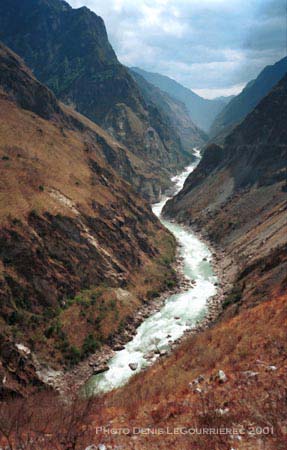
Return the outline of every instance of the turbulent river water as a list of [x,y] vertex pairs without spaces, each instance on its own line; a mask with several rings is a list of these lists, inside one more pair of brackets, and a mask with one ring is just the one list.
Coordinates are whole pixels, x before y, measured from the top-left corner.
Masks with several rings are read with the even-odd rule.
[[[175,223],[161,218],[161,211],[169,197],[163,197],[159,203],[153,205],[153,212],[159,217],[161,221],[174,235],[178,241],[180,253],[183,259],[183,268],[185,276],[189,279],[195,281],[192,287],[182,292],[172,295],[166,299],[161,309],[143,321],[132,340],[126,344],[124,349],[117,352],[108,362],[109,370],[105,372],[91,377],[86,387],[89,393],[94,395],[100,393],[109,391],[126,383],[133,374],[138,372],[155,361],[159,353],[169,349],[172,343],[181,337],[185,331],[194,327],[197,321],[203,318],[206,312],[208,298],[216,293],[216,279],[210,262],[211,254],[207,246],[202,242],[189,230]],[[185,169],[181,174],[174,177],[175,187],[175,193],[179,192],[183,186],[185,179],[194,168],[199,160],[199,155],[196,151],[197,161]],[[145,356],[154,352],[157,352],[151,360],[147,360]],[[134,364],[135,371],[131,370],[129,364]]]

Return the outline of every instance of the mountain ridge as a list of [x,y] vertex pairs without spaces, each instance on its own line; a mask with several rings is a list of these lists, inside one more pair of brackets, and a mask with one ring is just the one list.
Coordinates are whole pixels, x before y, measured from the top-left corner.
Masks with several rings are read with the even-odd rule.
[[215,119],[211,127],[210,134],[211,140],[220,134],[222,143],[224,136],[228,135],[232,129],[246,117],[248,113],[252,111],[257,105],[283,77],[287,71],[287,56],[274,64],[266,66],[255,79],[250,81],[246,86],[241,93],[234,97],[223,109]]
[[161,111],[167,116],[170,121],[170,126],[174,128],[179,136],[183,145],[184,150],[190,155],[193,156],[193,147],[202,147],[208,138],[206,134],[192,122],[185,104],[173,98],[168,94],[147,81],[139,74],[130,69],[131,74],[132,74],[141,90],[143,96],[146,102],[154,104]]
[[176,81],[164,75],[157,73],[146,71],[137,67],[130,68],[143,76],[147,81],[166,92],[172,97],[177,99],[185,104],[194,123],[206,133],[208,133],[211,125],[215,117],[224,106],[225,102],[221,100],[213,100],[205,99]]

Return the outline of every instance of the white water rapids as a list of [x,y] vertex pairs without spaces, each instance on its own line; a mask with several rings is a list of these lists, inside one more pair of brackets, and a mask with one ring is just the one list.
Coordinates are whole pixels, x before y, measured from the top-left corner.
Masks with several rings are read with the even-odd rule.
[[[203,243],[189,230],[177,224],[161,218],[161,211],[169,197],[165,197],[158,203],[153,205],[153,211],[160,219],[164,226],[174,234],[179,244],[180,254],[183,258],[185,276],[189,279],[196,281],[194,285],[186,291],[169,296],[160,310],[143,321],[132,340],[126,344],[124,349],[117,352],[108,362],[109,370],[105,372],[91,377],[86,387],[89,394],[96,394],[109,391],[126,383],[132,375],[155,361],[159,354],[155,354],[152,360],[148,360],[143,357],[156,350],[157,352],[169,349],[171,344],[183,335],[185,331],[194,327],[197,321],[203,318],[206,312],[208,298],[216,293],[215,279],[210,262],[211,254],[207,246]],[[179,175],[173,178],[176,189],[175,193],[179,192],[182,188],[185,180],[189,174],[195,167],[199,159],[199,154],[196,150],[197,161],[188,167]],[[138,368],[133,372],[129,366],[132,362]]]

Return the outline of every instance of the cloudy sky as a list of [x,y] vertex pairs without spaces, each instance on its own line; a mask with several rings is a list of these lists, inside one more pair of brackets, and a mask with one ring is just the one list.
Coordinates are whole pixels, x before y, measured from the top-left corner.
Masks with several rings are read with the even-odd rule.
[[221,95],[228,95],[239,92],[245,84],[257,75],[263,67],[280,59],[286,55],[286,0],[67,0],[74,7],[86,6],[104,18],[110,40],[121,62],[129,66],[137,66],[146,70],[161,73],[171,77],[205,97],[212,98]]

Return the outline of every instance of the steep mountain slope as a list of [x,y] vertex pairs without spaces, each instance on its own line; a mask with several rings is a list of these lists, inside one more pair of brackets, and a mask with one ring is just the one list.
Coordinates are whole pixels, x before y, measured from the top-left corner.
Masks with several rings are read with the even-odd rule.
[[106,161],[111,158],[116,168],[128,161],[125,150],[96,125],[68,108],[59,104],[53,94],[37,81],[16,55],[1,44],[0,49],[0,289],[0,354],[1,392],[26,392],[34,384],[39,384],[31,351],[36,353],[38,359],[56,367],[65,367],[80,361],[126,327],[126,321],[140,305],[164,289],[168,281],[176,281],[171,265],[175,250],[175,241],[152,213],[150,206],[136,194],[129,184],[121,179]]
[[[155,107],[151,109],[146,105],[134,80],[125,67],[120,64],[109,42],[103,20],[85,7],[74,9],[62,0],[13,0],[0,3],[0,39],[22,57],[40,81],[46,84],[55,93],[57,97],[106,129],[112,136],[125,145],[139,158],[138,163],[144,171],[157,178],[154,188],[165,187],[169,184],[170,173],[185,165],[187,161],[178,136],[170,131],[164,117]],[[148,196],[148,192],[143,193]]]
[[257,78],[249,82],[242,92],[230,101],[215,119],[210,131],[211,138],[221,135],[221,139],[222,141],[224,136],[228,135],[235,126],[246,117],[248,113],[252,111],[256,106],[271,90],[281,79],[287,73],[287,56],[273,65],[265,67],[263,71],[259,74]]
[[155,105],[158,110],[162,112],[163,116],[167,117],[170,122],[170,128],[173,128],[175,133],[180,137],[184,149],[189,155],[193,155],[193,147],[200,147],[207,141],[207,135],[195,125],[192,121],[185,105],[185,104],[173,98],[165,92],[161,90],[145,80],[141,75],[131,69],[129,70],[135,79],[139,87],[147,105]]
[[192,120],[196,125],[207,133],[208,133],[211,125],[216,117],[226,104],[225,101],[214,99],[216,100],[210,100],[202,98],[189,89],[183,86],[174,80],[157,73],[148,72],[133,66],[132,70],[136,72],[146,79],[149,82],[155,86],[168,93],[171,97],[176,99],[185,104]]

